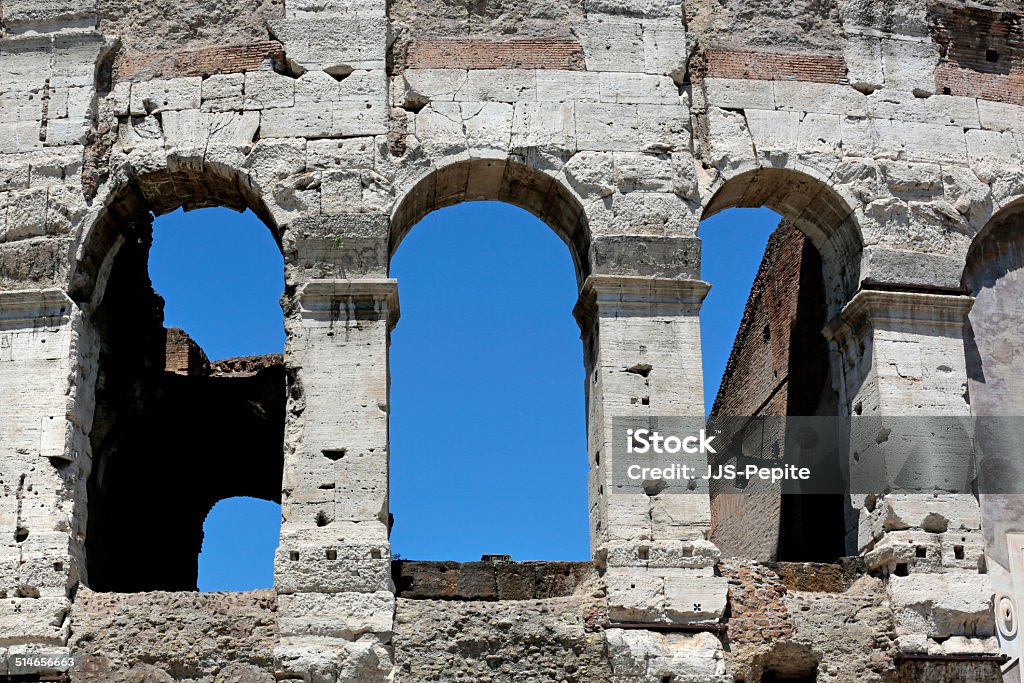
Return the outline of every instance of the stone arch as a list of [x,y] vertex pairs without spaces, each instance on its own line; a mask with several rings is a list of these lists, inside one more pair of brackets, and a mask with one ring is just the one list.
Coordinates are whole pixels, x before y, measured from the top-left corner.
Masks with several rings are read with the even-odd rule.
[[[985,537],[985,550],[995,590],[1014,597],[1019,619],[1024,603],[1018,589],[1024,577],[1014,576],[1013,553],[1007,543],[1007,534],[1024,534],[1024,495],[1012,489],[1000,495],[984,495],[1000,482],[1021,482],[1024,472],[1018,453],[1018,445],[1024,437],[1019,418],[1024,410],[1024,346],[1019,332],[1024,323],[1024,212],[1024,198],[1017,198],[994,215],[974,239],[968,252],[962,283],[967,293],[974,297],[965,334],[965,350],[971,413],[975,420],[976,451],[981,475],[981,494],[982,531]],[[1019,636],[1015,635],[1009,645],[1004,641],[1004,651],[1019,653]]]
[[[830,320],[835,318],[858,290],[862,241],[851,203],[822,179],[802,170],[762,168],[740,172],[719,185],[703,209],[704,219],[726,209],[767,207],[784,217],[771,239],[757,275],[712,415],[769,418],[768,425],[778,425],[780,443],[784,438],[784,425],[775,418],[842,415],[836,374],[841,365],[823,332]],[[846,553],[845,497],[841,495],[782,495],[774,489],[760,493],[756,481],[753,488],[740,494],[726,486],[712,491],[712,538],[726,553],[752,554],[763,560],[832,561]],[[838,458],[834,463],[834,478],[843,476]]]
[[728,208],[750,208],[767,207],[775,211],[806,235],[821,255],[825,273],[831,315],[837,314],[843,305],[851,299],[859,287],[863,241],[855,213],[856,201],[843,195],[841,190],[830,184],[815,170],[805,167],[798,170],[774,167],[745,170],[720,180],[712,190],[702,212],[702,220]]
[[280,248],[282,240],[281,231],[259,190],[248,175],[236,169],[204,167],[201,171],[164,168],[133,176],[109,190],[101,204],[87,214],[77,236],[68,293],[78,304],[99,303],[112,260],[127,226],[183,208],[187,211],[213,207],[226,207],[240,212],[250,209],[270,230]]
[[[962,281],[963,289],[975,298],[969,317],[967,356],[972,412],[975,416],[1018,415],[1024,408],[1024,403],[1019,394],[1024,385],[1024,379],[1012,367],[1017,354],[1005,352],[1020,347],[1018,327],[1013,324],[1014,319],[1024,322],[1024,311],[1016,305],[1024,291],[1024,198],[1018,198],[996,213],[973,239],[967,255]],[[1005,347],[1000,351],[996,349],[997,344]]]
[[568,246],[573,259],[580,288],[590,272],[590,233],[583,205],[572,192],[554,177],[525,164],[503,159],[471,159],[436,168],[413,183],[396,204],[392,214],[389,241],[389,259],[414,225],[430,212],[465,201],[489,200],[506,202],[529,211],[554,230]]
[[242,494],[280,503],[284,450],[286,375],[281,355],[210,362],[201,348],[181,330],[164,328],[163,300],[154,290],[147,271],[155,217],[182,207],[188,210],[220,206],[240,211],[250,208],[271,231],[277,249],[282,249],[279,231],[259,193],[240,172],[205,169],[200,172],[164,169],[139,175],[111,190],[80,231],[68,292],[81,311],[82,339],[78,362],[88,368],[79,397],[94,408],[82,448],[90,455],[83,463],[81,497],[75,508],[79,526],[85,530],[83,579],[90,588],[103,591],[194,590],[203,519],[218,500]]

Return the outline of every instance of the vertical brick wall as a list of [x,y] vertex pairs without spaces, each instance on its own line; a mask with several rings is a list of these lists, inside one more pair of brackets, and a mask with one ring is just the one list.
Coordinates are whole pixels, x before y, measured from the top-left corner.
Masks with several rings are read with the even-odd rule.
[[730,600],[730,611],[727,623],[728,641],[733,644],[753,645],[766,644],[788,637],[793,634],[793,624],[784,600],[787,590],[778,575],[770,569],[753,562],[731,560],[720,563],[720,571],[729,580]]
[[[829,351],[821,330],[827,321],[821,258],[799,230],[784,220],[769,240],[764,257],[757,273],[711,415],[744,417],[834,415],[836,406],[829,375]],[[780,559],[802,561],[831,562],[846,553],[842,543],[845,533],[841,496],[817,496],[781,495],[774,486],[753,478],[741,492],[731,480],[712,483],[712,516],[711,537],[727,556],[738,556],[765,561]],[[783,443],[784,434],[768,435]],[[778,427],[778,422],[767,422],[766,427]]]
[[179,328],[168,328],[166,332],[165,361],[165,371],[177,374],[195,376],[209,373],[209,364],[206,354],[198,344],[190,338],[188,334]]
[[[797,312],[802,251],[805,238],[797,228],[783,221],[770,238],[752,288],[711,415],[734,416],[786,415],[790,346],[790,329]],[[712,484],[712,514],[711,537],[726,556],[738,556],[765,561],[776,559],[781,507],[780,496],[766,489],[758,490],[759,484],[755,479],[741,495],[728,480]]]

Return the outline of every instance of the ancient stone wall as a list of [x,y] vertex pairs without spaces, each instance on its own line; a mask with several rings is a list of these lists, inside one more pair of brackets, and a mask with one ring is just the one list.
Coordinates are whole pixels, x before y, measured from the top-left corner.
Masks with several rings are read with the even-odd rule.
[[[1005,654],[1013,681],[1024,569],[1014,567],[1021,515],[1013,508],[961,494],[895,495],[883,480],[875,492],[847,497],[842,548],[862,557],[864,574],[838,592],[788,588],[746,558],[725,561],[709,534],[713,521],[710,491],[621,493],[612,478],[614,417],[704,416],[699,310],[709,285],[701,280],[700,221],[730,207],[770,206],[806,237],[821,265],[813,306],[825,319],[823,343],[809,325],[790,328],[789,355],[827,343],[829,407],[837,415],[982,417],[1012,385],[1004,332],[1018,310],[1015,252],[994,230],[1024,198],[1023,7],[1019,1],[532,0],[261,0],[255,3],[153,0],[0,0],[0,519],[8,539],[0,545],[0,645],[8,656],[43,647],[93,656],[102,680],[387,681],[431,678],[649,681],[890,680],[990,680]],[[388,339],[399,319],[398,282],[388,278],[390,255],[417,221],[432,210],[467,200],[504,200],[537,214],[568,244],[578,274],[586,382],[593,592],[533,599],[432,603],[396,595],[388,536]],[[222,423],[259,424],[261,461],[246,466],[246,485],[283,504],[274,593],[226,597],[176,593],[98,594],[96,589],[189,589],[197,536],[183,528],[162,546],[140,515],[136,535],[120,534],[114,509],[151,504],[123,468],[119,496],[117,454],[140,449],[139,419],[196,419],[185,411],[196,388],[230,398],[210,407],[227,450],[234,435]],[[196,376],[165,373],[167,333],[146,273],[152,214],[216,205],[255,211],[284,253],[286,350],[281,363],[249,361]],[[196,498],[166,497],[192,518],[239,482],[228,476]],[[139,541],[147,561],[115,568],[118,580],[104,587],[101,570]],[[150,640],[163,613],[171,630],[192,623],[173,652]],[[884,448],[874,435],[851,434],[849,453],[872,457]],[[189,466],[170,457],[146,478],[167,483]],[[765,529],[788,526],[785,501],[764,507]],[[763,597],[772,616],[756,638],[750,616]],[[458,620],[469,639],[444,630],[440,613]],[[239,613],[253,628],[235,634],[226,623]],[[590,631],[590,610],[607,615]],[[734,617],[737,648],[726,650]]]

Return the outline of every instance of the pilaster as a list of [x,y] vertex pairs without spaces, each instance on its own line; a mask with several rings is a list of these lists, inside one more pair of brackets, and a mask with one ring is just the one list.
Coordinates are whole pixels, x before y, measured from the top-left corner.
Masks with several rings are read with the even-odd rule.
[[958,637],[949,647],[963,647],[962,639],[969,638],[978,653],[987,650],[994,629],[990,604],[992,591],[985,573],[978,501],[970,491],[974,456],[963,334],[973,298],[965,295],[898,291],[861,290],[825,330],[840,361],[835,366],[842,403],[850,413],[850,439],[847,463],[853,516],[848,544],[864,555],[869,569],[885,575],[897,620],[897,643],[901,653],[958,654],[943,649],[948,638]]
[[696,490],[647,492],[641,487],[626,487],[613,479],[613,423],[616,418],[704,417],[699,311],[710,285],[699,280],[593,275],[586,280],[575,312],[582,330],[587,371],[589,475],[592,553],[599,565],[604,565],[612,621],[715,623],[725,609],[727,590],[725,580],[714,575],[718,549],[704,538],[710,523],[710,506],[706,483]]
[[277,653],[279,673],[311,680],[338,675],[347,666],[357,667],[367,681],[386,679],[391,667],[390,641],[394,609],[388,522],[388,426],[389,396],[388,353],[389,335],[400,314],[395,279],[367,279],[363,280],[315,280],[304,284],[296,295],[297,318],[290,327],[288,353],[290,390],[283,488],[281,541],[275,563],[275,584],[280,596],[281,642]]
[[0,638],[59,653],[67,642],[69,597],[84,572],[84,516],[85,486],[90,470],[88,435],[92,420],[91,392],[82,386],[93,380],[95,367],[89,368],[91,336],[83,332],[82,317],[67,295],[57,288],[0,292],[0,479],[7,484],[8,494],[0,498],[0,531],[5,539],[0,546],[0,586],[7,598],[0,607]]

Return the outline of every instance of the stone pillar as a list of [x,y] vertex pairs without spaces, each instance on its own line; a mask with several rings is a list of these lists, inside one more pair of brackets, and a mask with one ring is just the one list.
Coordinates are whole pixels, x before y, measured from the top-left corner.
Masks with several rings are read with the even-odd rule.
[[396,281],[388,279],[313,280],[301,286],[296,296],[297,310],[290,324],[286,355],[289,374],[289,405],[282,500],[283,524],[275,565],[275,584],[280,596],[280,645],[277,653],[279,677],[315,681],[384,681],[391,673],[390,641],[395,603],[390,568],[388,493],[389,335],[399,315]]
[[710,285],[698,280],[602,275],[591,275],[586,281],[575,313],[582,329],[587,372],[588,431],[591,545],[595,561],[605,572],[611,620],[622,622],[716,622],[724,610],[727,590],[725,579],[713,575],[719,550],[704,538],[710,524],[710,504],[705,481],[700,489],[687,493],[627,491],[613,481],[613,422],[616,417],[687,417],[704,419],[699,310]]
[[69,630],[69,597],[84,573],[84,507],[85,489],[90,467],[88,438],[93,409],[89,384],[95,379],[95,337],[85,329],[81,313],[64,292],[54,289],[0,292],[0,477],[5,493],[0,499],[0,580],[5,599],[0,602],[0,640],[18,644],[4,651],[9,657],[26,651],[59,653],[65,651]]
[[[825,330],[840,361],[834,365],[841,403],[851,414],[848,471],[852,496],[847,548],[865,555],[869,569],[886,575],[897,620],[898,645],[903,652],[939,654],[991,651],[992,641],[976,642],[993,636],[990,584],[984,570],[979,504],[973,494],[933,491],[935,480],[970,482],[973,452],[964,343],[965,322],[973,300],[970,296],[893,291],[861,290]],[[921,487],[921,493],[887,493],[892,489],[906,490]]]

